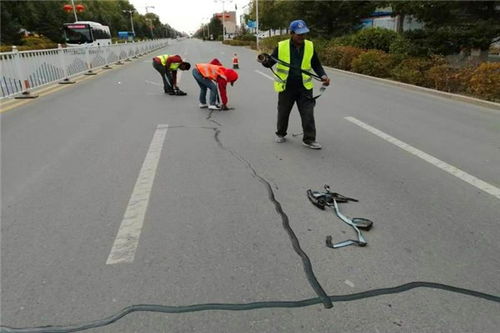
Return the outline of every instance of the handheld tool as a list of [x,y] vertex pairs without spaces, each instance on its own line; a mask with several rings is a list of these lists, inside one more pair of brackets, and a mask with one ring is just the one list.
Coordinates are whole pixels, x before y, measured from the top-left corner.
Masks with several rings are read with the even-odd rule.
[[350,218],[342,214],[337,203],[358,202],[358,200],[353,198],[347,197],[335,192],[331,192],[329,185],[324,185],[325,192],[307,190],[307,195],[310,201],[317,207],[324,210],[326,206],[332,207],[336,215],[344,222],[353,228],[356,232],[357,236],[357,240],[351,239],[333,244],[331,236],[327,236],[326,241],[327,246],[334,249],[344,247],[351,245],[356,245],[363,247],[367,245],[367,243],[359,229],[369,231],[374,224],[371,220],[364,218]]

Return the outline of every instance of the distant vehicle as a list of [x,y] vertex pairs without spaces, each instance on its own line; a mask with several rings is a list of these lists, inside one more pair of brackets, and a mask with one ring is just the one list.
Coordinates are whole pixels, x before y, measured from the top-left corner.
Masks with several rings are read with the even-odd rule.
[[100,46],[111,45],[111,36],[109,27],[96,22],[86,21],[78,21],[73,23],[65,23],[63,27],[65,40],[68,47],[82,46],[83,45]]

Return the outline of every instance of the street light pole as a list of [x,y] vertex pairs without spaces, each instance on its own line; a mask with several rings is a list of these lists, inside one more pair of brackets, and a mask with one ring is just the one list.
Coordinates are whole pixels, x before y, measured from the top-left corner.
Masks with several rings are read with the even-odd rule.
[[121,10],[125,13],[129,13],[130,17],[131,25],[132,32],[135,38],[135,33],[133,21],[133,16],[134,10]]
[[223,8],[222,18],[223,32],[222,31],[223,37],[223,42],[225,39],[225,5],[224,7],[225,2],[232,2],[232,0],[213,0],[216,2],[222,2]]
[[75,18],[75,22],[79,21],[78,20],[78,17],[77,16],[75,7],[74,0],[71,0],[73,10]]
[[257,31],[256,38],[256,49],[259,50],[259,15],[258,4],[259,0],[256,0],[256,33]]

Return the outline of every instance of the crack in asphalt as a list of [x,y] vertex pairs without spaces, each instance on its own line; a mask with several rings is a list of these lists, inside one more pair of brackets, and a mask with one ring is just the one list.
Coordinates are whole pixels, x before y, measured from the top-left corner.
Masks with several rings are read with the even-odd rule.
[[[109,325],[134,312],[181,313],[190,313],[204,311],[246,311],[258,309],[279,308],[301,308],[323,303],[326,308],[331,308],[334,302],[348,302],[377,296],[401,293],[417,288],[426,288],[437,289],[459,294],[480,298],[491,302],[500,303],[500,296],[485,293],[477,291],[434,282],[416,281],[393,287],[374,289],[361,292],[343,295],[327,295],[315,277],[310,260],[307,255],[301,248],[298,240],[289,223],[289,219],[275,195],[271,185],[265,178],[258,174],[254,166],[237,152],[223,145],[219,137],[221,130],[217,127],[177,125],[168,128],[193,128],[208,129],[214,131],[214,138],[219,147],[228,152],[247,167],[252,172],[252,176],[264,184],[268,192],[268,196],[282,220],[282,224],[289,236],[295,251],[301,258],[308,282],[319,297],[293,301],[267,301],[244,303],[210,303],[175,306],[148,304],[129,305],[115,314],[100,320],[85,323],[56,326],[51,325],[27,328],[17,328],[6,326],[0,326],[0,333],[60,333],[75,332]],[[206,119],[222,127],[218,121],[211,119],[213,111],[212,110]]]

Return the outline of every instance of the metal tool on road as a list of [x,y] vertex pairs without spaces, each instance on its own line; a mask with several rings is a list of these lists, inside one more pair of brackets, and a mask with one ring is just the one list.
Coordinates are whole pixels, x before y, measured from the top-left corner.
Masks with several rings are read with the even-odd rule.
[[[265,62],[269,59],[271,59],[276,62],[288,67],[292,69],[298,70],[304,74],[311,76],[313,78],[318,81],[322,81],[321,77],[313,73],[294,66],[286,62],[276,58],[266,53],[262,53],[258,55],[258,60],[260,63]],[[323,94],[326,89],[326,86],[322,85],[319,90],[320,91],[318,95],[311,98],[314,99],[314,100],[318,98]],[[282,80],[272,68],[273,67],[269,67],[269,68],[272,72],[279,80],[283,82]]]
[[357,240],[351,239],[333,244],[332,241],[332,236],[327,236],[326,241],[326,245],[331,248],[339,248],[351,245],[356,245],[363,247],[367,245],[367,243],[359,229],[369,231],[374,224],[371,220],[364,218],[350,218],[342,214],[337,203],[358,202],[358,200],[353,198],[347,197],[335,192],[331,192],[329,185],[324,185],[325,192],[307,190],[307,195],[309,199],[314,205],[323,210],[327,207],[332,207],[336,215],[344,222],[353,228],[357,234]]

